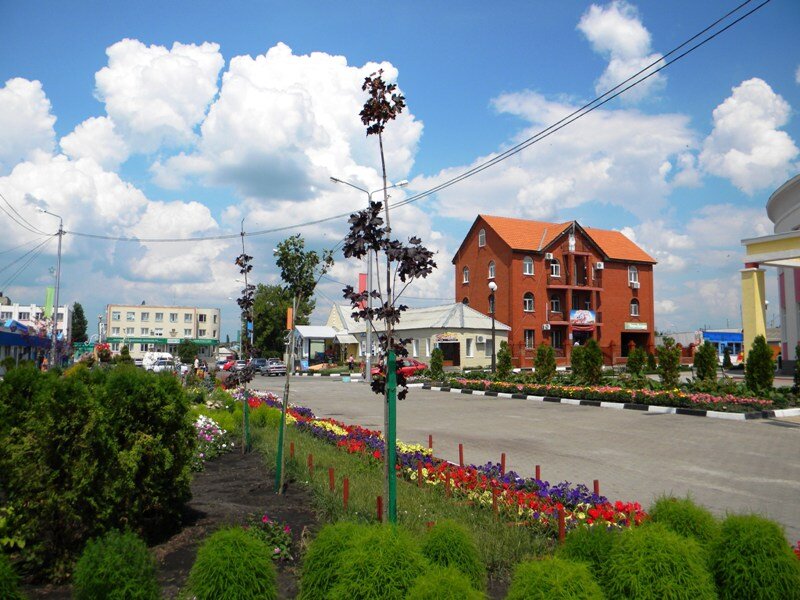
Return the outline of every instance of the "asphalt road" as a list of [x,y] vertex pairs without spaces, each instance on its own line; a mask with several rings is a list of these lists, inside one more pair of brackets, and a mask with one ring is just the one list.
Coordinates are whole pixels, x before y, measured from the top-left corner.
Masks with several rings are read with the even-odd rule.
[[[465,462],[476,464],[500,460],[501,451],[506,453],[508,468],[523,476],[533,476],[536,464],[541,465],[541,477],[552,482],[567,481],[589,485],[598,478],[601,492],[611,500],[640,501],[646,509],[655,498],[664,493],[692,497],[721,517],[727,512],[758,512],[783,524],[790,542],[800,541],[800,423],[798,419],[737,421],[537,402],[437,392],[412,387],[406,400],[398,404],[397,437],[405,442],[427,444],[429,433],[433,436],[434,454],[457,463],[459,442],[464,446]],[[383,429],[383,400],[371,392],[365,384],[324,377],[292,378],[290,402],[311,408],[315,414],[375,429]],[[284,378],[256,377],[255,387],[282,395]]]

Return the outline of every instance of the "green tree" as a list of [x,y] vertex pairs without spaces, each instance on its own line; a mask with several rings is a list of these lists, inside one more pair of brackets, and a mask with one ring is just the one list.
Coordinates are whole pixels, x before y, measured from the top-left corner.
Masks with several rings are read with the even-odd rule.
[[444,379],[443,362],[443,353],[440,347],[435,347],[431,353],[430,368],[430,372],[432,380],[441,381]]
[[657,364],[655,355],[651,352],[647,352],[647,372],[655,372],[657,369]]
[[680,349],[673,338],[669,337],[664,337],[662,345],[658,347],[658,372],[663,386],[668,389],[677,388],[679,383],[680,365]]
[[723,360],[722,365],[723,369],[730,369],[733,367],[731,359],[731,355],[730,348],[726,346],[723,352]]
[[177,354],[180,361],[185,364],[193,364],[194,360],[197,355],[197,347],[190,339],[183,339],[177,347]]
[[88,323],[82,305],[76,301],[73,306],[72,327],[72,342],[84,342],[88,341],[87,333]]
[[573,377],[578,380],[583,381],[585,380],[584,366],[585,348],[579,344],[572,347],[570,355],[570,364]]
[[627,360],[626,369],[631,376],[640,377],[646,364],[647,358],[646,352],[641,347],[635,347],[630,352]]
[[694,363],[697,373],[697,378],[700,380],[715,381],[717,372],[718,362],[718,354],[715,346],[706,340],[695,352]]
[[[290,292],[279,285],[272,285],[258,284],[255,291],[253,311],[254,315],[254,345],[262,356],[272,353],[282,356],[285,349],[286,319],[287,309],[291,308],[293,300]],[[307,298],[298,303],[298,308],[295,318],[295,325],[307,325],[316,304],[314,298]]]
[[534,378],[537,383],[544,384],[550,383],[555,376],[556,372],[556,364],[555,355],[553,347],[543,343],[538,346],[534,366],[535,367]]
[[512,370],[512,358],[508,343],[506,341],[502,341],[497,354],[496,373],[498,379],[505,380],[510,377]]
[[134,362],[132,357],[131,357],[129,349],[127,345],[123,345],[121,349],[118,357],[116,362],[119,364],[131,364]]
[[747,359],[745,363],[745,382],[748,389],[758,394],[765,394],[772,391],[775,367],[775,363],[772,350],[768,345],[765,336],[759,334],[754,340],[747,355]]
[[584,347],[583,367],[584,371],[584,379],[591,385],[597,385],[602,381],[603,361],[603,354],[597,342],[594,338],[590,338]]

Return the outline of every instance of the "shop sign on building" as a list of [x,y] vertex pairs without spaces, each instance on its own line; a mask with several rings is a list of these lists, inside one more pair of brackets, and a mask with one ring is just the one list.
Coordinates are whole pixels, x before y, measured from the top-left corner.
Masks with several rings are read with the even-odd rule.
[[590,310],[570,310],[570,324],[574,330],[585,331],[593,331],[596,326],[596,317],[594,312]]
[[444,333],[440,333],[435,336],[435,342],[449,342],[458,341],[458,334],[450,332],[446,332]]
[[648,330],[648,324],[643,322],[624,322],[624,329],[629,331],[634,330]]

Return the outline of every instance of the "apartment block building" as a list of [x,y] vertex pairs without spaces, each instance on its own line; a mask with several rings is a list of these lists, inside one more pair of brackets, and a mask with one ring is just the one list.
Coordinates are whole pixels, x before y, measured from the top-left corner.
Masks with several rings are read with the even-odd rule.
[[515,367],[532,367],[537,347],[543,341],[554,348],[559,366],[569,364],[572,347],[593,338],[601,345],[607,364],[622,363],[632,347],[637,346],[652,352],[654,343],[653,258],[620,232],[584,227],[577,222],[551,223],[485,215],[478,215],[452,260],[455,270],[455,299],[487,315],[494,313],[497,320],[510,325],[509,342]]
[[141,359],[147,351],[155,351],[175,353],[179,344],[186,338],[197,346],[197,352],[200,357],[209,358],[213,357],[219,344],[221,325],[220,309],[179,306],[162,306],[109,304],[106,309],[106,334],[103,339],[110,344],[112,352],[118,352],[123,345],[127,345],[132,357]]
[[[44,307],[33,304],[25,305],[14,303],[0,304],[0,324],[13,321],[25,327],[32,335],[51,335],[51,321],[44,318]],[[58,308],[57,317],[57,324],[58,340],[71,340],[73,307],[69,305],[63,305]]]

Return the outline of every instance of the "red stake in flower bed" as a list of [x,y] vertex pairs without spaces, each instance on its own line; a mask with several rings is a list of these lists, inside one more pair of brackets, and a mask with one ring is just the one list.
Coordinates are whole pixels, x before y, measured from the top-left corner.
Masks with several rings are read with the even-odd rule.
[[382,496],[377,496],[376,506],[377,512],[377,516],[378,522],[383,522],[383,500]]
[[343,508],[346,513],[349,501],[349,478],[344,476],[343,481]]
[[558,539],[560,544],[563,544],[565,540],[565,516],[563,507],[558,507]]
[[295,455],[295,448],[293,440],[291,443],[290,441],[290,458],[293,459],[294,459]]
[[432,435],[429,434],[428,439],[428,448],[432,450],[433,448],[433,439]]
[[505,453],[501,453],[501,460],[500,471],[501,477],[505,475],[506,463],[506,455]]
[[309,472],[309,476],[312,480],[313,479],[314,471],[313,458],[313,454],[309,453],[308,457],[307,462]]
[[600,495],[600,491],[599,480],[595,479],[593,482],[594,486],[594,494],[598,496]]
[[459,463],[460,467],[464,467],[464,459],[463,444],[459,442]]
[[429,521],[425,523],[428,530],[429,530],[435,526],[435,522],[433,521]]
[[334,468],[330,466],[328,471],[329,477],[329,488],[330,492],[334,492],[335,488],[335,483]]
[[540,465],[536,465],[535,468],[535,479],[538,481],[542,480],[541,479],[541,474]]

